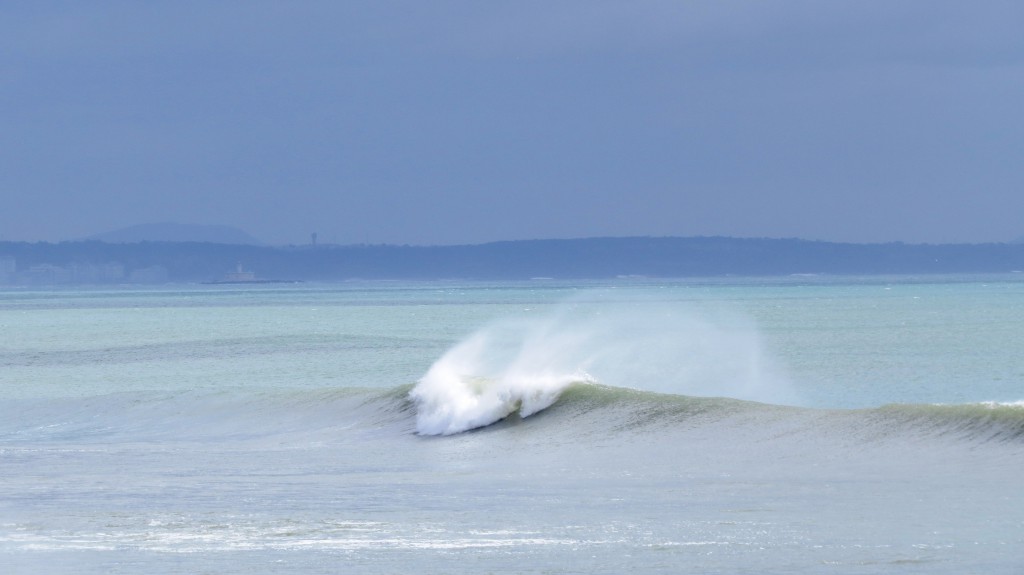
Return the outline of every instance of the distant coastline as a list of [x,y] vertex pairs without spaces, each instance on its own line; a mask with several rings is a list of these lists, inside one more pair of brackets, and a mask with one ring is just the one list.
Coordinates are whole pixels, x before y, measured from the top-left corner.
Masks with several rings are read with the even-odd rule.
[[627,277],[679,277],[914,274],[1007,273],[1024,271],[1024,244],[856,244],[787,239],[754,239],[719,237],[628,237],[554,240],[529,240],[453,246],[333,245],[276,247],[195,242],[158,242],[112,243],[89,241],[52,243],[0,242],[0,285],[211,283],[225,280],[225,274],[241,263],[255,275],[247,283],[350,280],[355,279],[593,279]]
[[199,282],[206,285],[249,285],[272,284],[291,284],[306,283],[302,280],[265,279],[256,279],[252,280],[215,280]]

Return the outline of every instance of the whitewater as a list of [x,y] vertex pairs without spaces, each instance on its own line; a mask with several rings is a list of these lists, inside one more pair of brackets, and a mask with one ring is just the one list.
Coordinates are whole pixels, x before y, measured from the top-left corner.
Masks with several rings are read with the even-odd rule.
[[480,573],[1019,573],[1024,567],[1024,355],[1024,277],[1006,276],[651,280],[488,282],[353,282],[348,284],[251,287],[173,286],[156,289],[0,290],[0,573]]

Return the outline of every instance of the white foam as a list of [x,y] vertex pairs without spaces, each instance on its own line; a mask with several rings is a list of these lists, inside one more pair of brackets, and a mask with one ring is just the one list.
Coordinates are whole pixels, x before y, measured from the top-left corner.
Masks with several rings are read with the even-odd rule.
[[980,402],[977,404],[992,409],[1003,407],[1024,409],[1024,400],[1019,401],[1006,402],[988,401]]
[[438,528],[420,527],[414,530],[377,528],[361,529],[319,524],[309,525],[307,530],[301,530],[291,523],[287,525],[251,523],[210,525],[185,523],[141,530],[134,529],[75,532],[53,532],[0,534],[0,552],[15,550],[22,552],[87,551],[112,551],[134,549],[162,553],[201,553],[215,551],[304,550],[333,550],[360,551],[388,549],[425,550],[455,550],[534,546],[602,544],[607,542],[541,536],[536,533],[511,530],[452,532]]

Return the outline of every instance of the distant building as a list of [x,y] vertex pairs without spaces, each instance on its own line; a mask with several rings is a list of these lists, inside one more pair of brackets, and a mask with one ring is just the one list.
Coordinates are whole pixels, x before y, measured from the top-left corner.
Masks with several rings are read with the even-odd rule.
[[72,283],[74,279],[74,275],[72,270],[58,266],[44,263],[33,265],[25,272],[19,275],[19,279],[24,279],[25,283],[32,285],[49,285],[68,284]]
[[100,277],[103,282],[120,282],[124,280],[125,276],[125,268],[121,263],[115,262],[108,262],[108,263],[100,265]]
[[0,257],[0,284],[7,284],[14,283],[16,271],[16,262],[15,258],[8,256]]
[[68,267],[72,277],[72,283],[81,284],[93,284],[98,283],[99,273],[98,265],[90,264],[75,263]]
[[72,264],[69,268],[72,275],[71,283],[80,284],[116,283],[125,280],[125,270],[122,264],[115,262],[110,262],[103,264],[81,263]]
[[0,284],[9,284],[39,286],[62,285],[83,285],[113,283],[123,282],[125,278],[125,270],[123,265],[117,262],[109,262],[104,264],[82,263],[78,262],[63,266],[46,263],[33,264],[26,269],[18,270],[14,258],[8,257],[0,257]]
[[167,268],[157,265],[133,270],[129,275],[129,282],[139,284],[153,284],[166,283],[170,277]]

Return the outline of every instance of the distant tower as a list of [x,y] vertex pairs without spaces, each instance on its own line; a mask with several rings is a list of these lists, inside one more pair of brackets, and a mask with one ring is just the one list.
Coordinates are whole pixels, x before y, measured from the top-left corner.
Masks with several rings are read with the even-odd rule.
[[317,244],[317,234],[318,233],[314,232],[311,235],[311,244],[314,248]]

